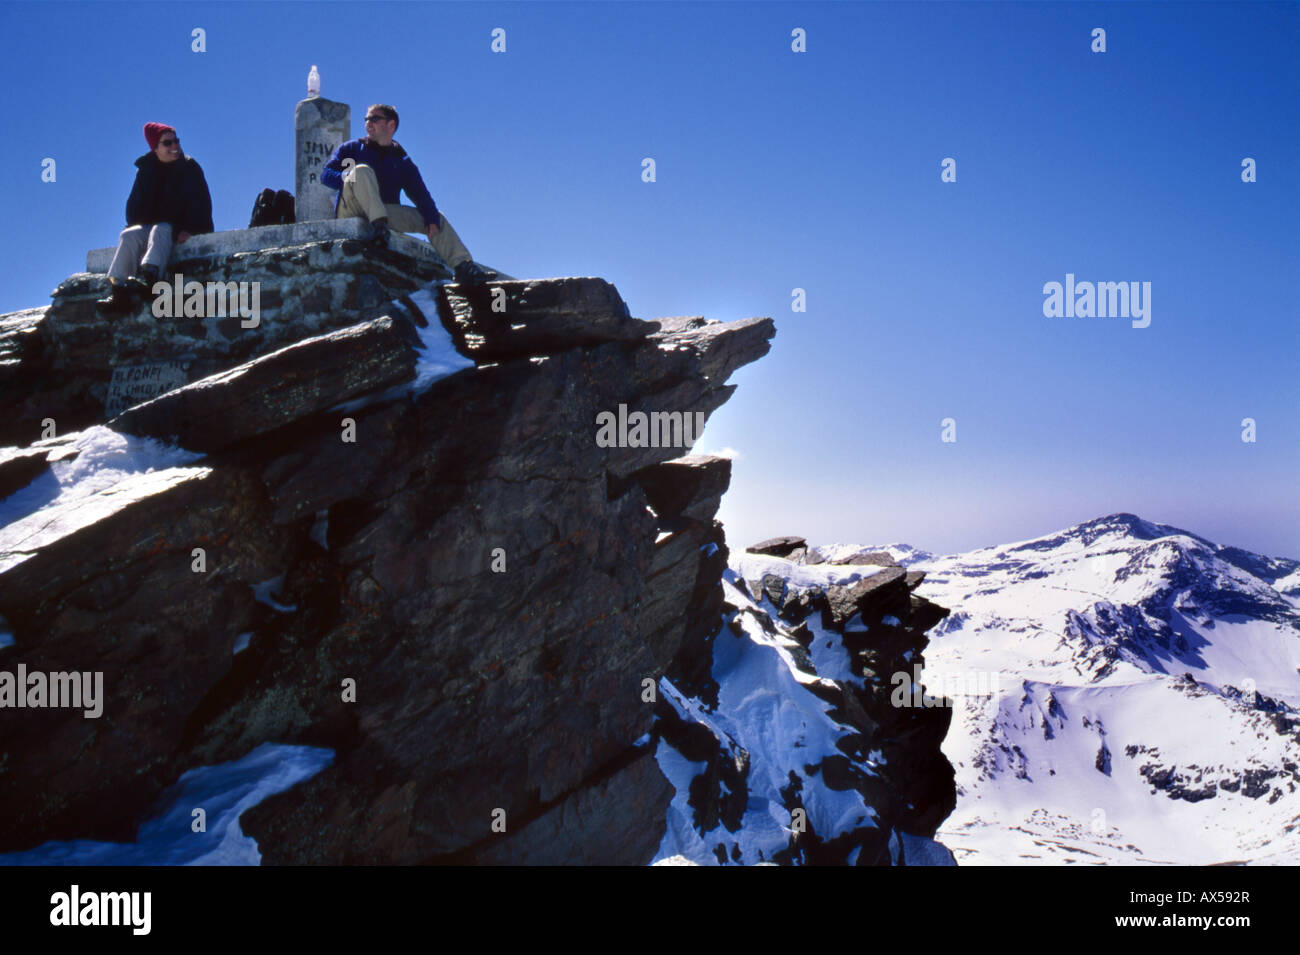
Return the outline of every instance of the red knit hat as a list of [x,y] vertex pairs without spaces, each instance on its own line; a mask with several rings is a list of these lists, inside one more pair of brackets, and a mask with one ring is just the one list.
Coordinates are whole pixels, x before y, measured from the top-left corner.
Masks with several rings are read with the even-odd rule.
[[151,150],[156,150],[164,132],[171,132],[175,135],[175,129],[168,125],[153,122],[149,122],[144,125],[143,129],[146,140]]

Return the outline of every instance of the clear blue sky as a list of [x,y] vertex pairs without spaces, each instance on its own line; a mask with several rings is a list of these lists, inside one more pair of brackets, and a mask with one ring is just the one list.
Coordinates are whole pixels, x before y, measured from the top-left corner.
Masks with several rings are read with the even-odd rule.
[[[1300,7],[1295,3],[835,3],[370,4],[352,3],[0,4],[0,78],[18,122],[0,164],[10,194],[0,242],[0,312],[44,303],[58,281],[83,267],[85,250],[114,242],[148,119],[174,124],[213,186],[217,229],[243,228],[261,187],[292,188],[293,111],[313,62],[322,73],[323,95],[352,104],[355,136],[366,104],[391,101],[403,118],[397,135],[476,257],[518,276],[599,275],[616,284],[635,315],[773,316],[779,330],[770,356],[734,377],[741,389],[712,420],[698,450],[739,450],[722,515],[734,546],[779,533],[869,544],[900,540],[943,553],[1033,536],[1121,509],[1268,554],[1300,557],[1300,305],[1300,173]],[[1070,272],[1079,280],[1152,282],[1152,325],[1139,330],[1123,319],[1044,318],[1042,286]],[[1242,158],[1258,161],[1258,183],[1241,183]],[[57,183],[40,182],[41,159],[57,159]],[[1092,28],[1106,28],[1108,52],[1090,52]],[[957,183],[939,181],[944,157],[957,159]],[[192,28],[207,30],[207,53],[191,53]],[[492,28],[506,29],[507,53],[490,52]],[[1257,443],[1240,441],[1242,418],[1257,420]],[[941,419],[956,419],[957,442],[940,442]],[[807,53],[791,52],[793,28],[807,30]],[[656,159],[657,182],[641,182],[642,158]],[[808,311],[791,312],[793,288],[806,289]]]

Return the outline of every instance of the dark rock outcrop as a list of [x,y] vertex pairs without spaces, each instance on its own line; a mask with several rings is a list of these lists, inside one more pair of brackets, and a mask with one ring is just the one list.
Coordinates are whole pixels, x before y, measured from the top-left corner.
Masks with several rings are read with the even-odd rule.
[[[627,307],[611,284],[579,278],[564,278],[543,281],[525,280],[492,283],[490,287],[448,289],[443,293],[451,330],[463,352],[481,362],[527,354],[542,355],[581,346],[643,339],[655,326],[630,318]],[[493,298],[503,303],[508,299],[508,307],[493,310]]]
[[202,317],[155,318],[147,305],[111,323],[97,313],[93,302],[106,293],[107,281],[102,274],[77,273],[55,288],[51,305],[0,316],[0,445],[24,446],[42,437],[42,421],[53,418],[61,434],[112,418],[124,401],[130,404],[132,373],[156,374],[162,364],[167,378],[179,384],[197,381],[308,337],[339,330],[391,312],[390,301],[434,279],[450,277],[434,257],[411,254],[400,249],[380,249],[359,239],[349,238],[175,261],[169,271],[180,270],[188,283],[243,283],[259,292],[256,324],[222,308]]
[[161,438],[198,451],[215,451],[272,431],[351,398],[414,378],[416,358],[410,335],[390,317],[381,318],[301,341],[232,369],[179,388],[131,408],[109,421],[112,428],[124,433]]
[[4,498],[30,483],[47,469],[51,462],[77,455],[75,451],[66,451],[58,448],[33,446],[28,448],[0,448],[0,499]]
[[806,540],[800,537],[792,536],[783,536],[763,541],[746,548],[747,552],[784,558],[788,558],[806,551]]
[[[177,322],[166,338],[134,316],[115,329],[89,316],[100,279],[80,275],[63,284],[49,310],[0,319],[17,366],[0,369],[0,401],[10,440],[27,446],[53,406],[60,433],[105,420],[104,390],[121,356],[156,362],[187,354],[200,378],[123,413],[112,426],[143,435],[174,436],[207,457],[141,474],[0,528],[0,609],[17,642],[0,650],[0,667],[104,672],[104,717],[53,709],[7,711],[0,746],[0,851],[24,849],[55,838],[129,839],[168,785],[188,768],[237,759],[265,741],[329,746],[337,756],[325,771],[245,812],[241,823],[269,863],[645,862],[655,852],[672,792],[644,745],[654,718],[643,692],[676,659],[697,670],[720,623],[725,542],[714,512],[729,480],[729,462],[676,448],[596,446],[596,414],[617,408],[707,414],[728,399],[730,372],[767,352],[771,321],[632,320],[613,287],[597,279],[499,283],[505,298],[443,286],[433,315],[480,363],[411,394],[383,390],[411,375],[410,309],[365,304],[357,283],[383,274],[389,298],[429,278],[388,253],[346,242],[264,251],[210,265],[224,277],[264,276],[284,313],[254,337],[213,342],[213,332]],[[343,442],[335,402],[365,392],[353,411],[355,442]],[[22,391],[29,359],[40,367],[36,393]],[[42,453],[22,451],[5,458],[34,463]],[[246,648],[232,656],[236,636],[252,632]]]
[[[261,282],[262,319],[252,328],[231,317],[156,320],[142,312],[110,325],[92,311],[103,277],[75,275],[57,289],[51,306],[0,317],[0,444],[0,496],[42,485],[77,455],[100,453],[77,429],[177,442],[190,452],[75,494],[52,495],[0,530],[0,614],[15,643],[0,648],[0,669],[104,673],[103,717],[66,709],[0,710],[0,852],[62,839],[130,840],[185,770],[237,760],[268,741],[331,748],[328,768],[246,811],[239,821],[269,864],[646,863],[659,848],[674,791],[654,755],[666,743],[703,768],[683,787],[700,831],[740,832],[750,805],[752,753],[696,716],[720,704],[715,664],[755,627],[794,662],[801,691],[835,723],[831,750],[783,780],[777,804],[792,813],[844,793],[860,795],[869,813],[839,834],[803,827],[771,858],[791,864],[904,863],[903,839],[919,850],[953,806],[952,771],[938,750],[951,712],[927,705],[921,688],[900,707],[892,676],[921,664],[926,631],[948,612],[916,594],[925,575],[896,566],[886,553],[860,552],[829,564],[871,566],[873,573],[847,584],[807,589],[774,572],[747,583],[727,570],[729,550],[716,514],[731,477],[731,460],[643,442],[605,448],[595,440],[600,413],[708,415],[730,397],[732,372],[767,353],[771,320],[633,319],[613,285],[592,277],[421,287],[443,271],[422,257],[345,238],[185,262],[187,279]],[[473,364],[417,390],[408,384],[425,369],[420,337],[436,325]],[[825,561],[801,538],[778,538],[750,550],[807,565]],[[832,678],[814,665],[815,637],[838,640],[850,671]],[[704,708],[684,717],[659,690]],[[719,844],[709,848],[721,862],[752,861]]]
[[[798,584],[794,570],[808,551],[804,539],[787,536],[747,548],[747,553],[768,556],[761,579],[746,581],[736,576],[723,605],[730,631],[707,644],[694,643],[669,667],[667,679],[688,701],[658,706],[657,733],[686,761],[703,766],[689,782],[691,824],[705,842],[713,841],[720,861],[758,861],[740,854],[740,839],[727,854],[721,832],[739,830],[747,801],[761,803],[763,781],[747,779],[751,755],[718,727],[736,726],[741,717],[730,711],[714,716],[719,706],[718,687],[700,678],[715,667],[716,640],[747,640],[747,634],[760,633],[763,643],[783,646],[807,691],[830,706],[826,713],[836,726],[835,753],[794,757],[787,784],[780,791],[781,804],[791,816],[789,843],[768,858],[783,863],[880,865],[906,864],[905,843],[922,859],[952,858],[948,852],[930,841],[957,801],[953,769],[939,749],[953,716],[946,700],[931,698],[913,678],[924,667],[925,632],[949,612],[913,592],[923,578],[896,565],[880,568],[880,552],[860,554],[873,573],[852,583]],[[874,814],[852,827],[830,817],[839,830],[819,832],[807,803],[813,785],[832,791],[856,791]],[[837,656],[823,656],[829,671],[821,673],[811,651],[814,642],[839,644],[847,658],[847,674],[831,666]],[[758,730],[751,742],[770,750],[769,733]],[[763,755],[769,774],[782,753],[767,751]],[[793,752],[805,752],[799,736]],[[776,686],[764,685],[765,693],[776,694]],[[796,826],[796,811],[805,815]]]

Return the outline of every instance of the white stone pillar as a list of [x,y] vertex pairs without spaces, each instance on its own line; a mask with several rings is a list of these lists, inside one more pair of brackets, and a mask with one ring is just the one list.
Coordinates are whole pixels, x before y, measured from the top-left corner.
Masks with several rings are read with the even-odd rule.
[[346,104],[325,99],[318,96],[301,100],[295,108],[295,217],[297,222],[333,218],[336,192],[320,184],[321,171],[337,146],[351,138],[350,129],[350,107]]

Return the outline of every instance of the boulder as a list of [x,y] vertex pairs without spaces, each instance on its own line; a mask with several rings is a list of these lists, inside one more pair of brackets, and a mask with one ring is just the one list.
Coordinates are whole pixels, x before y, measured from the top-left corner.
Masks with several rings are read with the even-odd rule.
[[909,611],[908,591],[903,582],[906,571],[897,567],[887,567],[864,579],[852,584],[831,586],[827,592],[827,606],[823,613],[826,625],[839,630],[856,614],[861,614],[864,622],[882,617],[887,614],[904,615]]
[[619,341],[634,341],[645,338],[654,327],[629,317],[626,306],[613,285],[599,278],[564,278],[560,279],[499,281],[476,287],[458,284],[441,288],[440,312],[463,353],[481,361],[496,361],[512,357],[544,355],[573,348]]
[[747,547],[746,552],[784,558],[799,550],[806,550],[806,540],[800,537],[785,536],[769,539]]
[[265,434],[354,397],[414,378],[416,354],[405,328],[387,317],[298,342],[245,364],[175,390],[126,411],[108,423],[117,431],[173,441],[188,449],[209,452],[232,446],[255,435]]

